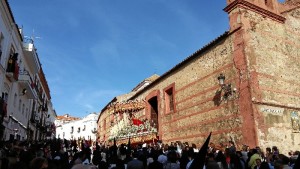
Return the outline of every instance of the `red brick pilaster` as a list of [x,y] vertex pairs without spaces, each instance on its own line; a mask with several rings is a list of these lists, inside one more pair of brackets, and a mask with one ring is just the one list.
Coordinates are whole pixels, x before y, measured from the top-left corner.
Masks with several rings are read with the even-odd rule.
[[245,33],[243,29],[240,29],[233,33],[233,49],[234,47],[233,55],[233,59],[234,65],[237,70],[237,74],[238,78],[236,78],[236,84],[239,94],[239,102],[238,100],[239,108],[239,112],[240,112],[243,119],[242,128],[243,139],[243,143],[248,145],[251,147],[258,145],[258,143],[255,125],[254,117],[254,113],[252,105],[251,84],[251,78],[249,70],[247,65],[247,61],[245,51],[245,37],[244,33]]

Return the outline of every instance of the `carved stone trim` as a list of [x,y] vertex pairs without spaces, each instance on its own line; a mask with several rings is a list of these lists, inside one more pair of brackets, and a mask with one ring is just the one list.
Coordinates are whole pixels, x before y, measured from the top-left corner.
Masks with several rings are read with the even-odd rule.
[[285,23],[284,22],[286,18],[282,16],[265,9],[262,8],[254,4],[244,0],[237,0],[233,2],[226,7],[225,6],[224,11],[228,13],[234,9],[234,8],[239,7],[247,9],[249,9],[262,15],[270,18],[281,23]]

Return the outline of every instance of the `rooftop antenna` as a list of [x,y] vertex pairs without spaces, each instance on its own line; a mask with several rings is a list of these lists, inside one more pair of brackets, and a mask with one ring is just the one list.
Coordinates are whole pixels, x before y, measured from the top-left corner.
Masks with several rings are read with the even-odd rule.
[[33,28],[32,35],[30,36],[24,36],[26,39],[32,43],[34,43],[34,40],[37,39],[42,39],[42,37],[36,36],[35,37],[35,32]]

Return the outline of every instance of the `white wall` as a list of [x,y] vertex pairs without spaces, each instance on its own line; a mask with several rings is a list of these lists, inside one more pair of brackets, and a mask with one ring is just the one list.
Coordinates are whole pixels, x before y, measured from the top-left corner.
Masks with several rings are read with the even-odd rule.
[[[96,133],[91,132],[94,130],[97,130],[97,124],[98,114],[94,113],[92,113],[87,116],[79,120],[74,121],[66,123],[62,123],[54,122],[60,126],[57,126],[56,129],[56,138],[71,140],[73,139],[78,140],[78,138],[85,138],[85,140],[89,140],[90,139],[94,141],[96,140]],[[71,132],[72,128],[73,126],[73,132]],[[77,129],[81,128],[80,129],[80,130]]]

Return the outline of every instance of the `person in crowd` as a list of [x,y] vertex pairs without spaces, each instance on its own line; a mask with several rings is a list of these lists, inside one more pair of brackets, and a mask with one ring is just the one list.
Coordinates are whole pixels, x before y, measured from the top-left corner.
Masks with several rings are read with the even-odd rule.
[[[83,168],[94,167],[98,166],[98,169],[123,169],[132,167],[136,168],[139,166],[132,165],[133,161],[138,160],[143,163],[142,169],[162,168],[167,169],[172,168],[188,169],[190,164],[193,162],[195,145],[186,143],[182,145],[179,140],[170,144],[159,142],[160,143],[141,144],[136,147],[132,146],[128,150],[124,144],[117,146],[117,153],[110,152],[113,150],[109,144],[95,145],[93,149],[93,156],[91,156],[91,151],[89,142],[85,142],[81,140],[75,141],[62,140],[57,139],[46,141],[17,141],[13,140],[4,142],[0,142],[0,169],[29,169],[33,168],[62,169]],[[242,146],[241,151],[231,142],[227,142],[231,145],[215,146],[212,142],[209,146],[205,168],[236,169],[248,169],[247,166],[251,169],[299,169],[299,151],[295,150],[291,150],[289,156],[282,155],[276,146],[266,148],[265,153],[261,152],[259,147],[255,147],[248,151],[246,145]],[[46,159],[46,163],[41,162],[43,158]],[[85,165],[83,164],[86,159],[89,159]],[[111,156],[116,153],[119,156]],[[248,158],[243,154],[249,154]],[[138,156],[132,154],[134,151]],[[222,151],[226,147],[226,151]],[[218,166],[214,166],[217,162]]]
[[246,162],[248,158],[248,146],[247,145],[243,145],[242,148],[241,152],[243,160]]
[[243,164],[241,161],[240,157],[236,154],[238,153],[234,153],[230,155],[230,168],[233,169],[242,169],[244,165]]
[[241,169],[245,169],[246,161],[247,160],[244,160],[243,156],[241,151],[236,151],[236,154],[239,160],[241,165]]
[[272,152],[274,156],[278,156],[279,155],[279,151],[277,147],[278,146],[273,146],[272,148]]
[[167,161],[164,165],[164,169],[180,169],[180,165],[178,163],[177,159],[177,155],[176,151],[172,150],[170,151],[168,151],[167,157]]
[[214,154],[212,153],[208,153],[207,157],[208,157],[205,167],[207,168],[205,169],[220,169],[220,168],[216,161],[215,162]]
[[290,162],[290,159],[286,156],[282,154],[278,154],[278,156],[280,160],[278,161],[281,161],[281,168],[284,169],[293,169],[289,166]]
[[[193,161],[195,157],[195,153],[193,148],[191,146],[188,150],[188,155],[187,153],[188,157],[188,161],[189,160],[187,164],[185,165],[187,167],[185,169],[189,169],[189,168]],[[184,166],[180,167],[184,169],[184,167]]]
[[219,150],[216,156],[216,161],[219,166],[220,169],[228,169],[228,164],[227,166],[226,158],[224,154],[221,150]]
[[145,169],[144,165],[142,161],[138,159],[139,153],[136,151],[132,153],[132,155],[133,159],[127,163],[127,169]]
[[101,169],[108,169],[108,165],[109,166],[106,160],[106,153],[105,152],[101,152],[101,159],[98,165],[98,168]]
[[86,158],[86,154],[82,151],[80,152],[79,152],[77,157],[74,162],[74,165],[78,164],[82,164],[83,162]]
[[189,147],[187,146],[185,146],[182,151],[181,156],[179,160],[180,166],[181,169],[185,169],[189,161],[193,158],[194,154],[193,149],[189,149]]
[[163,151],[163,149],[160,149],[159,151],[158,162],[162,163],[164,165],[167,161],[167,157]]
[[236,152],[236,148],[234,142],[230,140],[229,143],[228,150],[229,148],[229,153],[231,154],[235,154]]
[[98,169],[96,166],[92,165],[78,164],[74,165],[71,169]]
[[196,145],[195,143],[191,143],[193,144],[191,145],[194,150],[195,153],[198,153],[199,151],[199,150]]
[[272,159],[273,154],[271,148],[269,147],[268,146],[265,150],[265,155],[264,160],[271,159]]
[[232,169],[232,166],[230,165],[232,165],[231,152],[229,148],[225,148],[225,149],[224,153],[227,167],[225,168]]
[[259,169],[273,169],[275,168],[271,168],[268,162],[264,161],[262,162],[261,163]]
[[30,169],[47,169],[48,167],[48,162],[46,158],[41,157],[37,157],[33,159],[30,163]]
[[158,157],[158,153],[156,150],[154,153],[153,151],[152,158],[153,158],[153,162],[148,165],[148,169],[163,169],[163,164],[157,161]]
[[254,166],[254,169],[261,169],[261,162],[262,164],[261,158],[260,160],[259,158],[255,160],[256,166]]
[[255,148],[253,149],[252,150],[252,154],[248,163],[248,167],[252,168],[250,169],[254,169],[254,168],[256,165],[256,161],[257,159],[261,159],[260,154],[258,154],[258,152],[256,148]]

